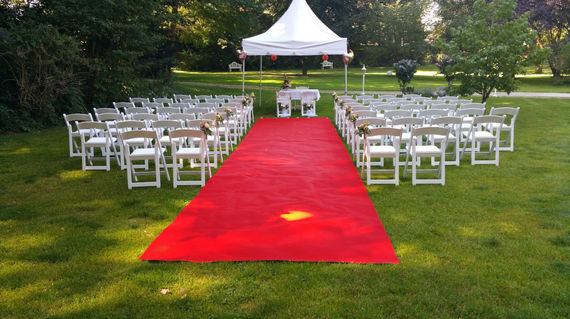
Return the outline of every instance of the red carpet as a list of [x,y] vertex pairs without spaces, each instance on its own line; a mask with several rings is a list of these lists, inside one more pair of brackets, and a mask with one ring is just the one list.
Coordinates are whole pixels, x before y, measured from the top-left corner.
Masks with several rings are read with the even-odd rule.
[[200,262],[263,260],[315,261],[369,263],[399,263],[389,239],[361,180],[347,152],[329,119],[319,118],[315,119],[262,119],[257,122],[236,150],[195,198],[147,249],[140,259],[151,260],[180,260]]

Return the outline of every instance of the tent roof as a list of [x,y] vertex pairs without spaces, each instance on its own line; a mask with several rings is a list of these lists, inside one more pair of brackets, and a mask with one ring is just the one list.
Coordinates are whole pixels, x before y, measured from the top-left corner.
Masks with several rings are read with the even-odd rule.
[[301,56],[326,54],[331,55],[342,55],[347,53],[347,39],[338,36],[323,23],[318,18],[310,8],[305,0],[293,0],[290,6],[281,18],[271,27],[264,33],[249,38],[243,39],[242,44],[243,49],[250,55],[256,56],[261,55]]

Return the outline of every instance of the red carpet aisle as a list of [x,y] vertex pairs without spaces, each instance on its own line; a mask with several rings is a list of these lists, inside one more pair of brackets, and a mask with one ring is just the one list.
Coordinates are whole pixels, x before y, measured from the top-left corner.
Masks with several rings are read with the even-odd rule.
[[262,119],[258,121],[237,149],[195,198],[147,249],[140,258],[147,260],[182,260],[199,262],[222,261],[271,260],[347,262],[368,263],[399,263],[385,230],[349,156],[328,118],[311,119]]

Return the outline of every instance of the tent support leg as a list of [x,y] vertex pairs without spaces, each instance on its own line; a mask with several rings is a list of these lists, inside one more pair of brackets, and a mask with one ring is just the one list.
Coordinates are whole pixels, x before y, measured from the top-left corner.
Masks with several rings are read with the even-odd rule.
[[243,60],[242,71],[242,95],[245,96],[245,68],[246,62],[245,64],[245,59]]
[[348,95],[347,90],[347,65],[345,62],[344,66],[345,74],[345,95]]
[[260,76],[259,93],[259,98],[258,96],[259,103],[259,107],[261,107],[261,102],[262,84],[262,62],[263,56],[260,56]]

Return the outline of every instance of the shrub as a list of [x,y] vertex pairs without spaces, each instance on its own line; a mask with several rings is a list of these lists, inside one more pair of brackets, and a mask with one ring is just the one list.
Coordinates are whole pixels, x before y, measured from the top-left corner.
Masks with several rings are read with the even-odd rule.
[[[407,86],[411,81],[413,77],[416,72],[419,65],[415,60],[403,59],[393,64],[393,65],[399,85],[400,85],[400,89],[403,94],[408,93]],[[413,93],[413,88],[412,91]]]

